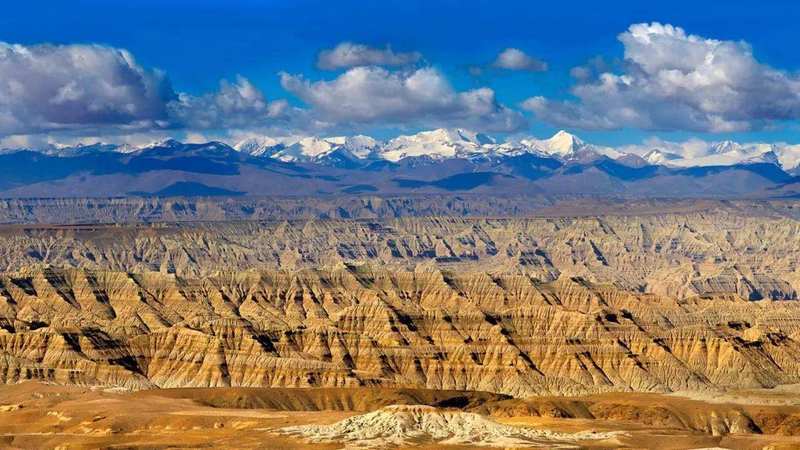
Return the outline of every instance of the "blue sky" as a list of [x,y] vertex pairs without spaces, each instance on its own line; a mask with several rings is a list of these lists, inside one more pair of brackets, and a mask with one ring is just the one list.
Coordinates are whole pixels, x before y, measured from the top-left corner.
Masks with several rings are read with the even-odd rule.
[[[161,125],[178,133],[203,128],[206,133],[251,128],[273,132],[280,127],[290,128],[312,120],[325,124],[319,133],[360,132],[387,135],[435,126],[488,127],[488,131],[546,135],[564,127],[595,142],[609,144],[635,143],[653,135],[675,141],[695,137],[710,140],[726,139],[799,142],[797,123],[799,107],[792,103],[776,109],[756,108],[744,117],[729,108],[691,123],[672,117],[656,117],[641,108],[666,109],[702,100],[665,98],[662,103],[620,97],[609,117],[628,107],[646,118],[613,118],[599,126],[584,117],[606,115],[589,97],[575,102],[571,69],[599,56],[605,59],[609,73],[625,74],[625,45],[617,38],[634,24],[656,22],[682,28],[686,35],[734,43],[746,42],[757,64],[787,76],[785,91],[764,93],[765,103],[799,94],[794,83],[800,64],[796,43],[800,41],[800,3],[791,1],[665,2],[622,1],[618,2],[448,1],[212,1],[208,0],[138,1],[12,1],[0,17],[0,41],[32,47],[47,43],[63,45],[96,44],[129,51],[143,70],[162,70],[174,92],[200,99],[220,89],[220,79],[236,84],[237,76],[243,77],[270,102],[284,99],[299,117],[268,124],[213,119],[197,122],[192,111],[183,111],[181,125]],[[462,112],[462,103],[405,111],[367,112],[357,117],[339,117],[308,99],[322,95],[317,82],[335,80],[352,67],[331,71],[317,68],[318,53],[344,42],[359,44],[369,48],[422,55],[409,67],[387,67],[384,75],[430,68],[458,94],[485,88],[491,89],[495,103],[524,118],[524,124],[502,129],[476,111]],[[490,67],[501,51],[511,47],[547,64],[547,71],[505,70]],[[83,121],[71,118],[50,128],[24,122],[39,120],[42,115],[28,114],[5,134],[80,133]],[[146,131],[145,121],[159,119],[138,114],[137,126],[93,117],[87,127],[93,135],[120,133],[120,128]],[[289,90],[278,74],[284,72],[310,85]],[[534,110],[522,108],[522,103],[535,96],[548,100]],[[431,117],[423,121],[411,117],[414,110]],[[569,102],[569,118],[562,117],[564,99]],[[469,73],[470,66],[483,68],[479,77]],[[735,99],[752,104],[760,95]],[[708,96],[717,97],[723,90],[709,90]],[[762,74],[761,85],[772,76]],[[723,126],[712,126],[722,116]]]

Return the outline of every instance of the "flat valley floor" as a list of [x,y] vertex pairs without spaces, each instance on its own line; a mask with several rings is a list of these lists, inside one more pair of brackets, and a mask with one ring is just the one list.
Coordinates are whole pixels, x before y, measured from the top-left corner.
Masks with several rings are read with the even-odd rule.
[[[396,448],[445,448],[449,449],[486,448],[492,441],[442,445],[430,436],[418,435],[406,445],[391,444],[393,435],[402,432],[401,427],[383,430],[384,434],[365,446],[355,442],[315,442],[311,439],[282,433],[283,428],[300,425],[328,425],[378,409],[390,399],[411,402],[436,399],[436,393],[414,390],[364,389],[297,389],[296,394],[286,389],[240,389],[234,388],[149,390],[130,393],[28,382],[0,387],[0,444],[5,448],[267,448],[279,449]],[[498,400],[468,392],[440,392],[439,398],[456,398],[470,405],[460,408],[444,406],[430,408],[440,412],[469,410],[480,411],[499,424],[550,432],[555,436],[577,436],[572,442],[559,438],[549,441],[547,436],[530,443],[508,444],[503,448],[649,448],[672,449],[705,448],[756,449],[790,449],[800,447],[800,437],[794,436],[800,428],[800,391],[785,389],[779,392],[768,390],[722,395],[707,401],[672,395],[644,394],[601,394],[582,397],[541,397],[534,401],[541,409],[542,416],[522,415],[526,400]],[[779,434],[728,433],[716,435],[719,418],[741,413],[751,415],[759,421],[777,423],[791,415],[795,417],[794,428],[769,430]],[[558,417],[570,410],[591,409],[600,419]],[[601,439],[580,439],[589,431],[597,432]],[[604,432],[611,432],[612,436],[603,438]]]

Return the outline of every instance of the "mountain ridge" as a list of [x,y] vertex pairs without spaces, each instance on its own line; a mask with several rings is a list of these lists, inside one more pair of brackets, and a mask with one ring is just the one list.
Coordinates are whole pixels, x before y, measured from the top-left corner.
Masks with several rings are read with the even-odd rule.
[[[393,139],[385,143],[363,136],[324,138],[307,137],[292,143],[252,138],[235,147],[222,142],[184,143],[170,139],[137,148],[99,144],[86,146],[0,152],[0,198],[153,196],[160,197],[184,196],[235,195],[252,196],[331,195],[369,192],[378,195],[445,193],[583,195],[653,197],[790,198],[800,195],[800,179],[784,168],[774,146],[755,156],[730,143],[719,146],[718,154],[706,157],[712,164],[694,166],[674,164],[675,160],[650,152],[649,158],[587,143],[564,131],[549,139],[498,142],[491,137],[461,129],[449,130],[441,129]],[[655,156],[665,158],[670,164],[652,164]]]
[[[679,149],[668,150],[659,144],[645,144],[638,146],[625,146],[617,148],[592,144],[562,129],[549,138],[525,137],[501,141],[488,135],[461,128],[440,128],[407,135],[401,135],[384,141],[363,135],[341,136],[296,136],[278,137],[255,135],[227,143],[211,141],[204,144],[220,144],[251,156],[277,159],[285,162],[308,163],[323,162],[328,155],[337,151],[359,160],[382,160],[397,162],[405,158],[426,157],[437,160],[450,159],[491,158],[513,156],[526,153],[557,158],[565,161],[577,158],[582,153],[592,153],[616,159],[634,155],[642,158],[651,164],[678,167],[732,165],[750,162],[771,162],[788,171],[796,170],[800,164],[800,144],[767,143],[742,143],[726,140],[695,145],[681,154]],[[4,148],[0,153],[11,153],[26,150],[35,151],[54,156],[74,156],[87,153],[100,152],[134,153],[157,148],[173,148],[194,143],[183,143],[174,139],[167,139],[140,146],[97,142],[90,144],[65,145],[51,144],[40,147]]]

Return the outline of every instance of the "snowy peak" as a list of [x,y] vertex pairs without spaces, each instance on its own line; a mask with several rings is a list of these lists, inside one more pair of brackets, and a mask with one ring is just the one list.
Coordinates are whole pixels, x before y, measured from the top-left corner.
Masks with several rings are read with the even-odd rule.
[[496,143],[495,139],[494,139],[489,136],[482,133],[478,133],[463,129],[458,129],[450,131],[451,135],[455,133],[455,140],[462,142],[468,142],[479,146],[488,145],[492,145]]
[[282,147],[281,142],[278,140],[270,137],[262,136],[257,137],[250,137],[236,143],[233,147],[237,151],[254,156],[272,156],[276,147]]
[[427,157],[437,160],[452,158],[467,158],[491,153],[496,145],[495,141],[488,136],[462,129],[439,129],[430,131],[425,131],[412,135],[399,136],[389,141],[381,152],[381,158],[395,162],[408,157]]
[[546,150],[551,154],[568,155],[573,154],[587,146],[581,139],[563,130],[559,131],[549,139],[541,141]]
[[767,163],[771,164],[780,165],[779,157],[775,152],[770,150],[754,157],[750,159],[745,160],[745,162],[750,162]]
[[494,140],[485,135],[467,130],[463,129],[446,129],[445,128],[428,131],[423,131],[413,135],[400,136],[390,141],[390,145],[393,142],[410,142],[436,144],[456,146],[471,146],[478,147],[485,144],[493,144]]
[[345,137],[341,146],[342,148],[354,156],[360,159],[364,159],[368,158],[381,149],[381,142],[368,136],[360,135]]
[[[800,172],[800,146],[781,143],[740,143],[728,140],[717,142],[705,142],[697,139],[680,142],[659,141],[651,145],[633,145],[618,149],[588,143],[563,129],[548,138],[516,138],[499,141],[487,135],[462,128],[441,128],[396,137],[386,142],[363,135],[324,137],[312,136],[250,136],[235,143],[232,149],[254,157],[276,159],[284,162],[322,164],[340,167],[357,167],[375,161],[397,162],[406,158],[422,158],[433,161],[452,159],[487,160],[530,154],[545,158],[551,158],[566,162],[587,163],[603,157],[639,165],[643,163],[676,167],[724,166],[743,164],[764,163],[774,164],[786,171]],[[174,139],[168,139],[141,146],[101,143],[68,145],[50,144],[34,149],[2,149],[3,154],[24,150],[35,151],[52,156],[71,157],[104,152],[135,153],[156,150],[160,152],[179,151],[230,151],[231,147],[222,143],[187,144]]]
[[667,164],[671,161],[673,161],[681,159],[681,156],[674,153],[663,151],[659,149],[653,149],[648,152],[642,156],[644,160],[651,164],[656,165],[663,165]]
[[550,138],[541,140],[533,138],[528,139],[524,139],[519,142],[522,148],[527,150],[532,153],[539,153],[565,160],[579,159],[584,160],[597,155],[604,156],[614,159],[620,158],[624,154],[612,148],[588,144],[576,136],[565,131],[561,130]]
[[314,137],[307,137],[287,146],[277,152],[272,156],[276,159],[286,162],[312,161],[330,153],[336,145],[326,140]]
[[723,166],[742,164],[764,163],[775,164],[786,170],[791,170],[800,164],[800,146],[796,146],[777,144],[763,144],[759,143],[743,144],[731,141],[722,141],[693,148],[682,155],[675,152],[671,153],[658,149],[651,150],[644,156],[650,163],[678,167]]
[[276,138],[263,136],[259,137],[251,137],[238,142],[233,146],[236,150],[254,156],[268,157],[287,162],[316,162],[336,152],[344,152],[350,157],[357,159],[364,159],[369,157],[380,148],[381,142],[367,136],[358,135],[354,136],[329,137],[323,138],[310,136],[306,137],[298,137]]
[[728,140],[726,140],[713,144],[710,149],[710,152],[714,154],[725,154],[730,153],[737,152],[741,153],[744,147],[738,143]]
[[178,148],[184,145],[183,143],[175,139],[169,138],[171,139],[166,139],[153,142],[147,145],[140,147],[139,150],[146,150],[156,148]]

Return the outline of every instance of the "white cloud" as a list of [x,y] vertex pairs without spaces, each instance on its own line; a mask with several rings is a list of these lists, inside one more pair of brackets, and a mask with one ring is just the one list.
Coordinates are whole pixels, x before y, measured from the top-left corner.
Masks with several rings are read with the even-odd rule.
[[106,135],[116,140],[120,134],[151,133],[161,130],[243,128],[267,128],[308,122],[303,116],[303,111],[291,107],[285,100],[267,101],[263,94],[246,78],[238,76],[235,82],[221,81],[218,91],[195,96],[173,91],[165,75],[157,70],[147,70],[139,65],[127,50],[98,45],[13,45],[0,42],[0,135],[9,143],[31,141],[30,135],[41,133],[58,133],[63,140],[79,136]]
[[496,58],[492,65],[497,68],[520,71],[528,71],[539,72],[547,70],[547,64],[540,60],[530,56],[518,49],[514,48],[506,48]]
[[472,65],[467,67],[467,71],[471,76],[475,77],[479,77],[483,75],[484,71],[483,67],[476,65]]
[[759,63],[746,43],[710,39],[688,34],[681,28],[654,23],[633,25],[618,37],[625,49],[622,73],[606,71],[594,73],[587,67],[572,71],[578,82],[572,89],[577,101],[559,101],[534,96],[522,105],[542,119],[557,125],[593,129],[610,129],[631,127],[654,130],[684,130],[714,132],[728,132],[761,128],[782,121],[800,118],[800,78]]
[[342,68],[356,64],[332,80],[312,82],[295,75],[281,74],[281,85],[308,104],[309,108],[294,107],[285,100],[270,100],[249,80],[240,76],[233,82],[222,80],[218,90],[195,95],[174,91],[163,72],[142,68],[127,50],[98,45],[45,45],[23,46],[0,43],[0,139],[9,145],[22,146],[28,143],[43,145],[47,142],[33,136],[40,134],[57,136],[59,141],[84,141],[102,136],[111,141],[120,141],[125,134],[188,134],[192,137],[229,134],[235,130],[291,134],[364,126],[460,126],[489,131],[514,131],[525,125],[524,115],[500,104],[489,87],[457,92],[440,72],[430,67],[388,70],[377,65],[407,65],[422,58],[418,53],[395,53],[388,47],[384,50],[346,43],[320,55],[320,66]]
[[50,135],[40,134],[28,135],[18,134],[20,135],[0,136],[0,149],[14,149],[25,148],[29,149],[38,148],[42,148],[61,143],[61,139],[56,139]]
[[592,57],[585,65],[574,67],[570,70],[570,75],[574,78],[581,81],[585,81],[600,74],[611,70],[610,66],[601,56]]
[[381,66],[402,66],[415,63],[421,59],[422,55],[417,52],[411,52],[405,53],[399,52],[395,52],[389,47],[382,49],[372,48],[362,44],[357,44],[349,42],[342,42],[333,49],[321,51],[318,56],[317,65],[320,69],[327,70],[334,70],[343,69],[360,66],[368,66],[372,65]]
[[268,102],[261,91],[256,88],[251,82],[242,76],[238,76],[235,83],[222,80],[218,91],[198,96],[193,96],[184,93],[178,94],[178,99],[169,105],[170,118],[183,128],[198,129],[231,128],[243,128],[265,126],[273,122],[284,120],[290,120],[295,109],[290,107],[285,100],[279,100]]
[[167,118],[166,104],[176,96],[164,75],[160,71],[142,69],[128,51],[99,45],[16,45],[0,42],[0,134],[17,134],[88,127],[120,126],[142,128],[163,126]]
[[493,90],[484,88],[461,92],[456,91],[440,72],[432,68],[422,68],[410,71],[391,72],[385,69],[376,67],[358,67],[349,70],[332,80],[312,82],[300,76],[281,73],[281,85],[312,107],[313,112],[324,120],[338,123],[361,124],[370,123],[431,126],[451,125],[472,127],[477,129],[506,131],[519,129],[524,123],[522,115],[498,103]]
[[29,134],[20,134],[5,136],[0,136],[0,149],[43,149],[94,144],[98,143],[128,145],[137,147],[174,137],[174,130],[151,130],[134,132],[124,131],[118,134],[94,134],[90,131],[83,132],[77,131],[63,131],[47,133]]
[[679,156],[683,158],[695,158],[707,156],[712,152],[713,143],[697,138],[693,138],[683,141],[669,141],[654,137],[652,137],[644,140],[641,144],[626,145],[618,148],[619,152],[630,153],[642,156],[653,150],[657,150]]

